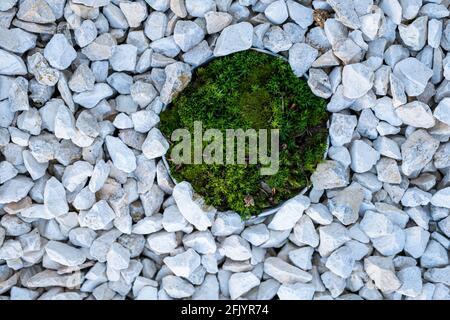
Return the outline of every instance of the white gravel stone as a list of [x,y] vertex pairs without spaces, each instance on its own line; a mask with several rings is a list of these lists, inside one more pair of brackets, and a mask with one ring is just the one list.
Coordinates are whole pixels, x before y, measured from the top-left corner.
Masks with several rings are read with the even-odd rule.
[[203,210],[202,206],[197,202],[193,198],[193,193],[192,186],[187,182],[181,182],[174,187],[173,194],[174,199],[177,204],[178,208],[183,216],[187,221],[195,226],[198,230],[203,231],[211,226],[211,222],[207,215],[207,212]]
[[27,69],[24,62],[20,57],[1,49],[0,50],[0,74],[3,75],[24,75],[27,73]]
[[318,50],[304,43],[295,43],[289,50],[289,62],[294,73],[298,77],[303,76],[311,66],[316,59],[318,55]]
[[50,259],[62,265],[71,267],[72,266],[77,266],[83,264],[86,259],[85,255],[82,251],[64,243],[57,241],[49,241],[45,247],[45,251]]
[[347,65],[343,68],[342,77],[342,82],[344,89],[344,96],[350,99],[356,99],[361,97],[365,94],[372,88],[374,80],[374,74],[372,70],[364,65],[360,63],[353,64]]
[[421,257],[425,250],[430,236],[430,233],[420,227],[416,226],[417,227],[412,227],[405,229],[406,235],[406,239],[404,251],[413,257],[417,259],[417,258]]
[[246,22],[241,22],[224,28],[216,42],[216,46],[214,52],[214,56],[218,57],[228,55],[235,52],[243,51],[248,49],[252,46],[253,34],[253,27],[250,23]]
[[260,280],[251,272],[244,272],[240,273],[236,273],[232,274],[229,280],[229,290],[231,299],[234,300],[240,297],[252,289],[260,284]]
[[268,226],[268,228],[279,231],[292,229],[296,223],[300,218],[305,210],[309,207],[310,202],[309,198],[302,195],[297,195],[283,204],[281,208],[277,212]]
[[299,25],[300,27],[304,29],[310,26],[313,22],[313,10],[310,8],[304,6],[297,2],[290,0],[288,0],[287,3],[289,15],[293,21]]
[[289,15],[286,3],[284,0],[278,0],[269,4],[265,10],[264,13],[267,19],[274,24],[282,24],[288,19]]
[[193,249],[189,249],[184,252],[172,257],[168,257],[164,259],[164,262],[175,275],[181,277],[185,277],[185,278],[189,277],[196,268],[200,266],[200,257]]
[[107,148],[115,167],[127,173],[133,172],[136,168],[136,158],[133,152],[118,138],[110,136],[107,136],[105,140]]
[[434,194],[433,195],[431,199],[431,204],[435,206],[440,207],[450,208],[450,187],[449,187],[439,190]]
[[270,257],[265,259],[264,266],[264,272],[279,282],[283,284],[292,284],[300,282],[305,283],[311,281],[312,277],[311,274],[293,266],[277,257]]
[[415,130],[401,146],[402,158],[402,172],[408,176],[423,169],[425,166],[432,158],[439,146],[439,142],[431,136],[423,129]]
[[394,73],[404,85],[406,93],[410,96],[418,96],[423,92],[428,81],[431,77],[433,73],[431,69],[415,58],[406,58],[397,63],[394,68]]
[[439,103],[434,110],[433,114],[435,118],[444,123],[450,126],[450,98],[446,97],[447,98],[442,99]]
[[215,11],[216,9],[216,3],[212,0],[185,0],[185,3],[187,11],[191,16],[196,17],[204,17],[205,14],[210,11]]
[[52,67],[61,70],[67,69],[71,64],[76,57],[76,52],[70,44],[67,39],[63,34],[55,34],[45,47],[44,52],[44,56]]

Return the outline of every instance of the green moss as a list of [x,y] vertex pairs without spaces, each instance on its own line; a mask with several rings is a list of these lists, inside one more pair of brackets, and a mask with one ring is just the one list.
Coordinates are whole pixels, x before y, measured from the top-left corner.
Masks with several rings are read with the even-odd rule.
[[222,130],[242,128],[265,129],[279,128],[280,132],[280,168],[277,174],[270,176],[260,176],[260,165],[247,164],[243,165],[175,165],[168,159],[171,166],[171,173],[177,181],[189,181],[193,186],[195,191],[204,197],[206,202],[222,210],[232,209],[246,217],[259,213],[264,209],[275,205],[297,194],[308,184],[309,177],[322,159],[326,146],[327,132],[326,128],[327,114],[325,110],[326,101],[313,95],[304,79],[297,78],[292,72],[289,64],[279,58],[250,50],[214,60],[206,66],[197,69],[192,82],[174,101],[171,107],[161,114],[161,131],[169,138],[175,128],[186,128],[193,133],[193,121],[202,121],[203,129],[214,128]]

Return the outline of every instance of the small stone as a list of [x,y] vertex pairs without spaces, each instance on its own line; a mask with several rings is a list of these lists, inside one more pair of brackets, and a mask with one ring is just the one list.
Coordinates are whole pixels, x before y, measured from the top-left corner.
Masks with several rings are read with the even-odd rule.
[[368,210],[370,211],[366,211],[360,223],[360,227],[368,237],[372,238],[376,238],[388,235],[392,233],[394,229],[393,223],[383,214]]
[[216,253],[217,248],[214,237],[212,235],[209,231],[197,231],[187,235],[183,239],[183,244],[187,247],[194,249],[197,252],[204,255],[212,254]]
[[316,59],[318,55],[318,50],[304,43],[295,43],[289,50],[289,62],[294,73],[298,77],[302,77],[308,70]]
[[294,283],[296,284],[283,284],[278,288],[277,294],[280,300],[312,300],[315,292],[315,286],[312,284]]
[[401,176],[399,168],[397,163],[394,159],[383,157],[377,162],[376,167],[377,172],[378,176],[378,179],[383,182],[395,184],[399,184],[401,181]]
[[115,270],[122,270],[128,268],[130,261],[130,251],[126,248],[120,244],[116,242],[114,242],[111,246],[107,254],[106,259],[108,266],[109,267],[113,268]]
[[165,71],[166,79],[162,88],[160,91],[160,96],[161,102],[167,104],[171,102],[173,98],[177,96],[189,83],[192,76],[191,69],[189,65],[181,62],[175,62],[165,67]]
[[89,64],[81,64],[75,71],[68,83],[69,87],[72,91],[79,92],[89,91],[94,89],[95,77],[88,65]]
[[194,294],[195,290],[194,286],[187,281],[181,278],[171,275],[163,277],[161,285],[164,290],[170,297],[179,299],[182,298],[186,298],[191,296]]
[[401,146],[402,156],[402,171],[405,175],[409,176],[423,169],[427,163],[431,161],[434,154],[439,146],[439,142],[432,137],[423,129],[415,130]]
[[434,110],[433,114],[435,118],[444,123],[450,126],[450,98],[446,97],[447,98],[442,99],[439,103]]
[[235,261],[244,261],[251,258],[252,255],[249,243],[238,235],[233,235],[226,238],[223,242],[221,248],[223,251],[225,256]]
[[364,259],[364,268],[369,277],[374,281],[376,287],[383,292],[388,293],[392,292],[398,289],[401,285],[401,283],[395,274],[392,259],[393,258],[385,257],[372,256]]
[[398,278],[402,284],[400,288],[396,291],[402,294],[409,297],[417,297],[422,291],[422,276],[420,268],[414,266],[412,267],[408,267],[403,269],[398,272]]
[[200,257],[193,249],[188,249],[188,250],[172,257],[165,257],[164,262],[175,275],[180,277],[184,277],[186,278],[193,273],[196,268],[200,266]]
[[178,245],[175,233],[171,232],[160,231],[152,234],[147,237],[147,246],[153,251],[158,254],[166,254],[172,252]]
[[265,10],[264,13],[268,20],[274,24],[282,24],[288,19],[289,15],[286,4],[284,0],[278,0],[269,4]]
[[428,45],[432,47],[433,48],[438,48],[440,44],[442,35],[443,25],[442,20],[432,19],[428,21],[428,36],[427,34],[428,41]]
[[114,212],[109,205],[105,200],[100,200],[92,206],[92,208],[88,211],[81,211],[79,215],[79,221],[81,227],[87,227],[93,230],[103,230],[107,228],[115,217],[115,213]]
[[113,162],[115,167],[127,173],[133,172],[136,168],[136,158],[133,152],[118,138],[110,136],[107,136],[105,140],[108,151]]
[[406,58],[397,63],[394,68],[394,73],[403,84],[404,84],[406,93],[410,96],[417,96],[421,94],[424,90],[429,80],[433,74],[432,70],[415,58]]
[[3,75],[24,75],[27,73],[27,69],[24,62],[23,61],[20,57],[1,49],[0,50],[0,74]]
[[321,163],[317,166],[316,171],[312,174],[311,178],[314,188],[320,190],[337,188],[346,186],[349,182],[348,171],[340,162],[327,160]]
[[169,144],[162,134],[157,128],[152,128],[149,132],[146,139],[143,144],[142,147],[143,154],[149,159],[157,158],[163,156],[169,148]]
[[113,95],[113,91],[111,87],[104,83],[96,83],[93,90],[86,91],[73,95],[73,101],[78,104],[84,107],[89,109],[93,108],[102,100]]
[[211,222],[207,216],[206,212],[202,208],[199,203],[192,199],[193,193],[192,186],[187,182],[182,182],[177,184],[174,188],[173,192],[173,196],[181,213],[185,219],[195,226],[198,230],[203,231],[211,226]]
[[310,202],[309,198],[302,195],[298,195],[284,203],[274,216],[268,227],[273,230],[288,230],[293,228],[302,215],[305,209],[309,207]]
[[66,193],[64,187],[55,177],[51,177],[47,182],[45,186],[44,193],[44,208],[49,212],[56,217],[62,215],[66,214],[69,210],[66,198]]
[[207,41],[203,40],[202,42],[189,51],[183,54],[183,61],[195,67],[200,65],[207,61],[213,54],[213,53],[209,46]]
[[243,272],[241,273],[236,273],[232,274],[229,280],[228,287],[229,285],[230,299],[235,300],[252,289],[260,284],[260,280],[251,272]]
[[419,128],[432,128],[435,124],[435,120],[433,116],[430,108],[425,104],[419,101],[416,101],[403,105],[399,107],[395,110],[399,118],[407,125]]
[[149,16],[146,21],[144,25],[144,32],[145,34],[150,40],[155,41],[164,37],[168,21],[167,17],[163,12],[153,11]]
[[406,235],[406,240],[404,248],[405,252],[409,254],[416,259],[421,257],[425,250],[430,236],[430,233],[420,227],[416,226],[417,227],[412,227],[405,229]]
[[437,207],[439,207],[450,208],[450,187],[449,187],[438,190],[432,197],[431,200],[431,204]]
[[348,143],[352,140],[354,130],[358,122],[356,116],[352,115],[346,115],[337,113],[333,113],[331,124],[329,130],[330,139],[333,146],[342,146]]
[[292,45],[292,43],[288,35],[281,27],[277,26],[273,26],[266,32],[263,38],[263,43],[264,47],[274,53],[277,53],[281,51],[285,51],[289,49]]
[[337,217],[339,221],[345,225],[349,225],[355,223],[358,219],[359,215],[359,211],[364,198],[364,194],[362,188],[354,186],[350,186],[338,192],[335,197],[329,200],[328,206],[332,214]]
[[230,211],[225,212],[220,212],[218,213],[214,222],[211,227],[211,231],[214,236],[228,236],[232,234],[238,234],[242,232],[245,224],[237,213]]
[[88,45],[94,41],[97,37],[97,28],[94,22],[90,20],[84,20],[78,28],[76,28],[74,32],[75,38],[76,43],[82,48],[86,47]]
[[86,259],[85,255],[82,251],[64,243],[57,241],[49,241],[45,247],[45,250],[48,255],[50,259],[56,262],[65,266],[77,266],[83,264]]
[[413,22],[406,26],[401,24],[398,26],[400,38],[401,38],[404,44],[414,51],[420,51],[425,45],[427,38],[427,31],[428,17],[423,16],[414,20]]
[[377,163],[380,158],[380,154],[374,149],[362,140],[355,140],[352,144],[350,150],[351,158],[352,160],[351,167],[355,172],[360,173],[367,172]]
[[326,206],[320,203],[313,203],[305,212],[314,222],[322,225],[326,225],[331,223],[333,219],[333,217]]
[[311,281],[312,277],[309,273],[302,270],[298,268],[293,266],[277,257],[270,257],[265,260],[264,265],[264,272],[278,281],[283,284],[291,284],[299,282],[305,283]]
[[2,161],[1,163],[0,161],[0,184],[2,184],[9,180],[13,178],[18,174],[18,170],[10,163],[6,161]]
[[416,187],[414,187],[406,190],[401,200],[402,205],[406,207],[412,207],[423,206],[427,205],[430,201],[432,196],[431,194],[420,189]]
[[198,17],[202,18],[207,12],[216,10],[216,4],[214,0],[185,0],[185,4],[188,14],[193,17]]
[[135,28],[140,26],[141,22],[147,18],[147,6],[142,2],[136,2],[124,1],[119,3],[119,6],[124,15],[127,20],[128,24],[131,28]]
[[357,63],[344,66],[342,76],[342,82],[344,89],[344,96],[351,99],[356,99],[361,97],[364,95],[372,88],[374,80],[374,74],[372,70],[361,63]]
[[187,52],[194,47],[203,40],[204,36],[204,32],[202,28],[193,21],[178,21],[175,26],[174,31],[174,40],[176,44],[180,47],[183,52]]
[[339,223],[334,222],[325,226],[321,226],[319,229],[320,244],[318,250],[320,255],[324,257],[328,255],[351,239],[348,231],[343,225]]
[[36,36],[27,32],[26,32],[19,28],[15,28],[7,29],[0,26],[0,31],[2,35],[0,42],[0,47],[12,52],[21,54],[36,46]]
[[29,178],[25,176],[19,175],[7,181],[0,186],[0,204],[5,204],[13,202],[17,202],[25,197],[33,186],[33,181]]
[[90,60],[93,61],[108,60],[113,54],[114,50],[116,46],[116,41],[109,33],[105,33],[100,35],[92,42],[86,46],[82,48],[81,52]]
[[306,244],[310,246],[316,248],[319,244],[319,236],[316,231],[313,223],[311,219],[308,215],[303,215],[295,226],[294,229],[294,240],[301,244]]
[[52,67],[60,70],[64,70],[68,68],[76,57],[76,52],[70,44],[67,39],[63,34],[55,34],[52,38],[47,44],[44,50],[44,56]]
[[343,246],[332,253],[327,259],[325,266],[337,275],[343,278],[347,278],[351,275],[355,261],[352,255],[352,251],[348,246]]
[[289,10],[289,15],[294,22],[298,24],[301,28],[305,29],[312,25],[314,20],[313,19],[313,10],[310,8],[304,6],[297,2],[290,0],[287,1],[288,12]]
[[343,0],[327,0],[327,2],[333,9],[336,13],[336,18],[343,24],[348,27],[353,29],[357,29],[360,27],[361,23],[355,10],[354,4],[350,2]]
[[137,55],[137,49],[134,45],[128,44],[123,44],[115,47],[115,49],[112,55],[109,60],[111,65],[112,69],[116,71],[134,71],[136,63]]
[[214,52],[214,56],[218,57],[221,56],[229,55],[229,54],[249,49],[252,45],[253,35],[253,27],[250,23],[246,22],[241,22],[224,28],[216,42],[216,46]]
[[19,9],[17,13],[17,17],[22,20],[25,21],[44,24],[54,22],[56,19],[54,14],[52,10],[47,2],[43,0],[25,0],[20,2]]
[[208,34],[212,34],[217,33],[221,31],[230,25],[232,21],[232,16],[228,13],[224,12],[220,12],[210,11],[205,14],[206,26],[206,27]]

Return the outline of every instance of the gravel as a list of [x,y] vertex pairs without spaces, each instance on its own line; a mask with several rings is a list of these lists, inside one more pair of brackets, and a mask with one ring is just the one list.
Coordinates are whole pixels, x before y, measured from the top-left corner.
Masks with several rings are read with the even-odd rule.
[[[347,1],[341,0],[309,1],[277,0],[272,1],[156,0],[134,1],[87,0],[58,1],[38,0],[4,0],[0,2],[0,272],[0,299],[22,300],[105,299],[303,299],[450,299],[450,186],[450,94],[450,37],[448,1]],[[193,68],[213,57],[224,56],[254,47],[285,56],[297,77],[306,76],[313,93],[329,100],[326,108],[330,112],[329,143],[325,161],[319,164],[311,177],[311,187],[280,206],[272,214],[242,221],[238,213],[207,207],[188,182],[172,183],[162,159],[170,146],[158,128],[160,112],[190,83]],[[315,19],[315,10],[321,8],[329,13],[322,26]]]

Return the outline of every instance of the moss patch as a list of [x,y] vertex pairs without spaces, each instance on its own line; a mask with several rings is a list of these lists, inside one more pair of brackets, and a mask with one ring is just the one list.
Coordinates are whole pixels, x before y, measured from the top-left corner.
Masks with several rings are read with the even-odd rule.
[[288,63],[279,58],[250,50],[214,60],[206,66],[197,69],[191,83],[173,102],[169,109],[162,113],[160,129],[168,139],[176,128],[187,128],[192,134],[194,121],[202,121],[203,129],[215,128],[225,132],[225,129],[280,129],[280,167],[277,174],[270,176],[260,176],[260,164],[227,165],[207,164],[174,165],[169,156],[171,150],[167,153],[172,175],[178,181],[189,181],[196,192],[203,196],[206,202],[222,210],[230,209],[240,213],[243,217],[258,214],[262,211],[298,194],[308,183],[309,177],[322,159],[326,147],[327,131],[326,127],[327,115],[325,109],[326,101],[313,95],[304,79],[297,78],[293,73]]

